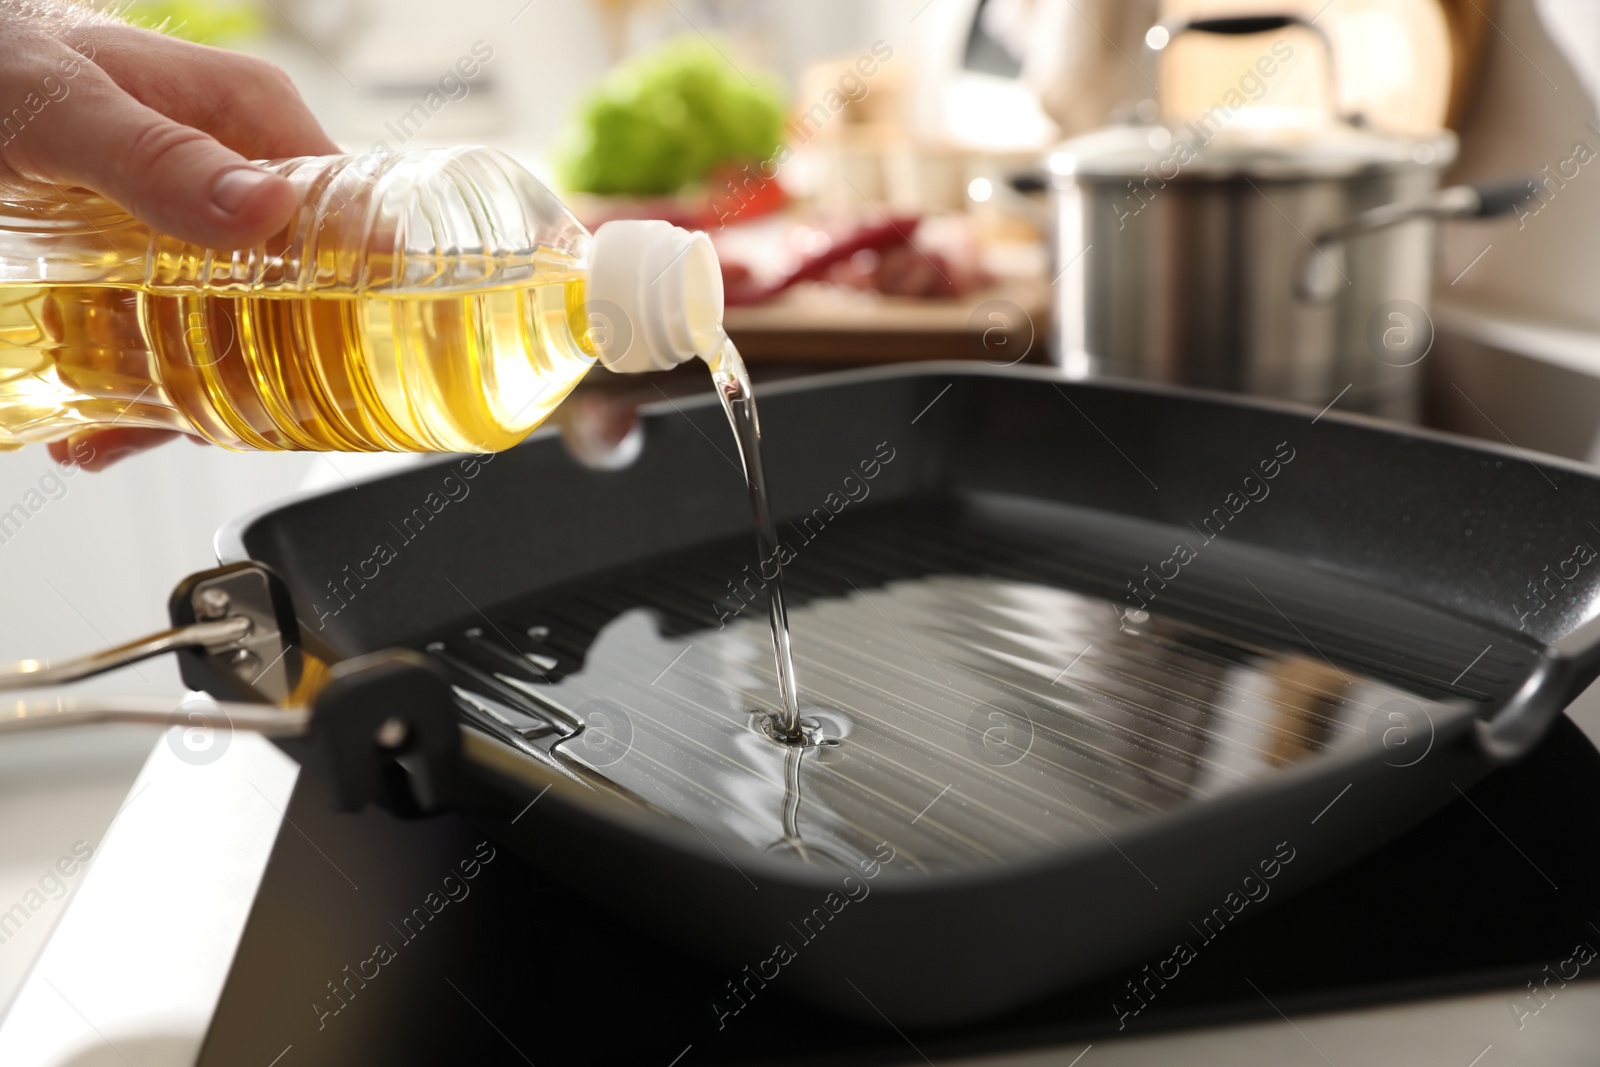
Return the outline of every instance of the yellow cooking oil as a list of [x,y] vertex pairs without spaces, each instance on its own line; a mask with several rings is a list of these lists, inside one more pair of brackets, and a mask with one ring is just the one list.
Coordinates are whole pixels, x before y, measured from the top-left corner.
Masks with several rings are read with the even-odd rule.
[[176,285],[0,283],[0,450],[107,426],[164,428],[189,433],[231,450],[261,450],[485,452],[511,447],[548,416],[595,362],[597,352],[589,340],[582,269],[554,251],[537,264],[530,283],[408,292],[230,290]]

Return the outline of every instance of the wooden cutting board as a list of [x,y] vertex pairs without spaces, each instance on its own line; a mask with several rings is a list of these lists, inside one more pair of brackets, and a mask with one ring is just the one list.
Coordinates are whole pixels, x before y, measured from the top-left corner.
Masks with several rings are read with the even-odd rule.
[[767,305],[727,308],[724,325],[748,363],[843,365],[938,359],[977,360],[999,365],[1046,361],[1050,325],[1051,289],[1047,280],[1009,280],[954,301],[881,296],[832,286],[801,285]]

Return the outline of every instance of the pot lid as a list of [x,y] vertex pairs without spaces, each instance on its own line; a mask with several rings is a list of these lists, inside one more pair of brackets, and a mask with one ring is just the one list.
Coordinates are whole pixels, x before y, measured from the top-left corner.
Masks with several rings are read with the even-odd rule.
[[1423,138],[1384,133],[1320,115],[1300,120],[1280,109],[1256,108],[1243,110],[1222,123],[1202,117],[1178,124],[1140,123],[1103,128],[1068,140],[1048,154],[1049,170],[1057,177],[1135,177],[1149,173],[1168,181],[1181,177],[1209,179],[1244,176],[1283,180],[1342,177],[1412,168],[1442,169],[1454,161],[1458,144],[1454,134],[1445,130]]

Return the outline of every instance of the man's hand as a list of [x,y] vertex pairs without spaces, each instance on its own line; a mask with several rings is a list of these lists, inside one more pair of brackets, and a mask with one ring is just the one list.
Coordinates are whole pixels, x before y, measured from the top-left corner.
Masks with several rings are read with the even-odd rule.
[[[108,197],[153,228],[190,242],[222,250],[260,243],[285,225],[299,201],[289,182],[252,165],[249,160],[338,153],[282,71],[265,61],[123,25],[71,4],[48,5],[34,0],[0,0],[0,120],[12,115],[14,106],[32,117],[22,127],[0,125],[0,197],[49,198],[57,185],[84,187]],[[121,430],[94,434],[96,469],[173,435],[163,431]],[[59,462],[71,455],[65,441],[50,447]]]
[[83,186],[105,195],[157,230],[208,247],[232,249],[263,241],[284,225],[298,202],[289,182],[253,166],[249,160],[339,152],[304,105],[285,73],[266,61],[119,24],[90,24],[77,27],[39,26],[37,20],[10,13],[14,5],[0,1],[0,102],[6,115],[32,93],[45,100],[62,91],[0,147],[0,192],[13,196],[48,196],[48,186]]

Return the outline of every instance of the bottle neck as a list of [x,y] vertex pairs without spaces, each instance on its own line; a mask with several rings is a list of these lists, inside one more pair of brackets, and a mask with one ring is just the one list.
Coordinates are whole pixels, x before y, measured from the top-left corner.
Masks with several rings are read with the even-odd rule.
[[720,268],[714,248],[705,233],[690,232],[661,221],[618,220],[603,225],[593,237],[589,258],[588,308],[591,320],[606,329],[607,337],[599,346],[601,363],[614,371],[626,373],[666,370],[697,356],[709,360],[715,357],[726,337],[722,330],[723,292]]

